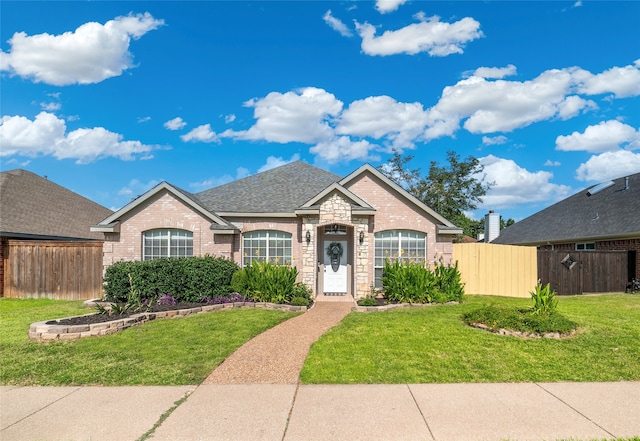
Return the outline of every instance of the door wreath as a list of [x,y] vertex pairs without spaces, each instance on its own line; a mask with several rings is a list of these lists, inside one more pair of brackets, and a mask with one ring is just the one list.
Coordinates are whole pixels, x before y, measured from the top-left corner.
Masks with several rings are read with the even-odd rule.
[[340,259],[343,254],[343,249],[342,245],[338,242],[331,242],[327,248],[327,254],[330,258],[332,268],[334,272],[338,271],[340,264]]

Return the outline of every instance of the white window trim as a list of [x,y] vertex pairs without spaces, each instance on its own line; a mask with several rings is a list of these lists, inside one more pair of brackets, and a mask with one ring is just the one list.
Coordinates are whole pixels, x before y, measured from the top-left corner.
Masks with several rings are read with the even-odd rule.
[[[282,264],[292,264],[293,260],[293,235],[287,231],[277,230],[256,230],[247,232],[242,235],[242,266],[244,267],[251,264],[255,260],[270,262],[272,258],[277,259],[282,256],[270,256],[269,254],[271,241],[280,240],[285,241],[285,249],[289,248],[289,256],[284,257],[288,257],[289,261],[276,262]],[[254,258],[252,254],[246,252],[245,245],[245,240],[251,239],[250,234],[265,233],[266,246],[265,255],[264,257]],[[286,237],[271,237],[271,233],[279,233],[284,235]]]
[[[171,228],[158,228],[145,231],[142,234],[142,260],[145,261],[153,260],[161,258],[170,258],[189,257],[193,256],[193,232],[187,230]],[[152,255],[147,258],[146,251],[146,237],[147,233],[156,233],[160,232],[164,233],[164,238],[167,242],[167,256],[158,256]],[[172,244],[171,246],[172,233],[186,233],[185,235],[178,238],[182,239],[186,239],[187,241],[186,249],[191,251],[190,253],[183,255],[172,255]],[[159,237],[154,237],[155,239]]]
[[[384,233],[394,232],[398,235],[392,239],[397,241],[397,248],[400,254],[394,258],[397,260],[406,260],[412,257],[402,257],[402,249],[400,245],[402,244],[403,237],[402,233],[416,233],[422,235],[422,240],[424,240],[424,256],[417,256],[417,258],[422,259],[425,266],[427,263],[427,234],[421,231],[405,229],[396,229],[394,230],[387,230],[376,232],[374,235],[374,260],[373,264],[374,268],[374,287],[376,284],[376,270],[384,269],[384,264],[381,266],[377,265],[379,258],[376,254],[378,250],[377,241],[382,239],[378,237]],[[387,259],[383,256],[383,262]],[[381,288],[380,286],[376,286],[376,288]]]

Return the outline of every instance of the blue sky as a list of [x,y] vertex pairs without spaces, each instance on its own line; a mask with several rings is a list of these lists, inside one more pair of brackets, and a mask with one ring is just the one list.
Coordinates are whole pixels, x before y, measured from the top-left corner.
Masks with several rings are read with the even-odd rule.
[[109,208],[119,208],[163,179],[193,193],[298,159],[345,176],[365,162],[382,165],[396,149],[414,156],[413,167],[427,171],[432,160],[444,165],[447,150],[481,159],[487,180],[495,184],[473,216],[479,218],[491,209],[517,221],[589,185],[640,171],[640,1],[529,2],[380,0],[375,1],[214,1],[62,2],[3,1],[0,5],[0,114],[0,169],[26,168]]

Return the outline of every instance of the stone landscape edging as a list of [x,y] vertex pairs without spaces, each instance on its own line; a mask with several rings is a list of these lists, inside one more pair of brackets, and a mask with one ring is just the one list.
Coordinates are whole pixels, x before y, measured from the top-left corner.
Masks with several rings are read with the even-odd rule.
[[[184,317],[195,314],[237,308],[253,308],[276,309],[288,312],[305,312],[308,307],[277,304],[265,302],[236,302],[211,305],[207,305],[191,308],[152,312],[144,312],[131,315],[127,317],[99,323],[76,325],[47,324],[50,320],[31,323],[28,333],[29,339],[40,341],[71,340],[88,337],[107,335],[121,331],[135,325],[142,324],[156,319]],[[64,318],[54,320],[64,320]]]

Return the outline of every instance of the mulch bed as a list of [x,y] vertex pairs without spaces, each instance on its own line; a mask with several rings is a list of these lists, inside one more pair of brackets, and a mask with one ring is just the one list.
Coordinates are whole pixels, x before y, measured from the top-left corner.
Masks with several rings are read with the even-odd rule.
[[[127,318],[140,312],[134,312],[136,313],[118,314],[93,314],[56,320],[51,320],[46,322],[47,325],[77,325],[101,323]],[[206,303],[192,303],[185,302],[172,305],[162,305],[154,304],[149,308],[141,312],[151,312],[149,313],[173,310],[196,308],[207,305]]]

